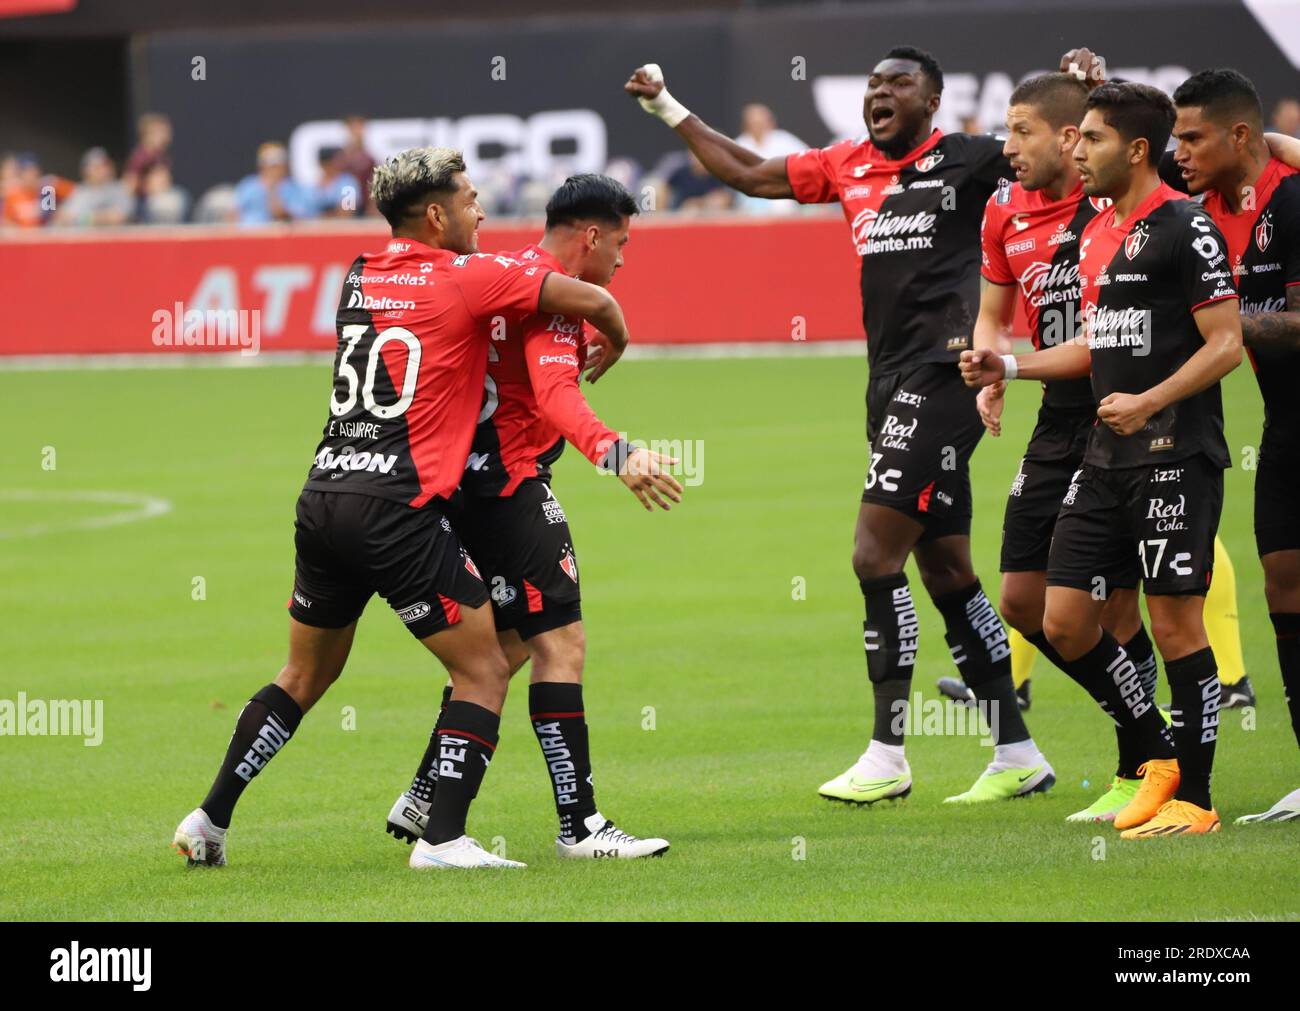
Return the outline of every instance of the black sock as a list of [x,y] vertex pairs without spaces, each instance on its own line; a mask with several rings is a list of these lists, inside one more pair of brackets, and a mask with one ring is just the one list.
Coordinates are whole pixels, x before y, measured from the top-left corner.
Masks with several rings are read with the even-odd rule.
[[[1158,675],[1156,658],[1149,638],[1144,627],[1139,625],[1139,629],[1123,648],[1136,668],[1144,695],[1154,703]],[[1148,758],[1143,752],[1141,736],[1133,730],[1116,723],[1116,735],[1119,759],[1116,775],[1128,779],[1139,779],[1138,769]]]
[[1083,687],[1117,725],[1132,730],[1135,748],[1143,754],[1143,762],[1150,759],[1168,759],[1176,757],[1173,739],[1155,705],[1154,696],[1143,693],[1141,677],[1136,666],[1110,633],[1102,630],[1101,637],[1093,649],[1074,661],[1061,661],[1059,665],[1070,677]]
[[905,572],[859,581],[865,602],[864,643],[869,677],[872,683],[875,705],[872,739],[894,746],[903,746],[907,702],[919,641],[919,623]]
[[469,808],[478,791],[498,741],[500,717],[485,708],[470,702],[453,700],[448,703],[438,733],[438,786],[434,793],[428,824],[422,838],[434,845],[455,839],[465,834]]
[[977,700],[995,737],[995,744],[1012,744],[1028,740],[1030,736],[1020,711],[1011,672],[1010,645],[1006,630],[998,613],[977,581],[964,589],[931,599],[945,620],[947,642],[962,678]]
[[438,731],[452,694],[452,686],[449,682],[444,688],[438,716],[427,746],[418,769],[407,792],[414,799],[421,804],[427,805],[431,804],[437,781],[437,743]]
[[1212,650],[1207,647],[1190,655],[1165,663],[1166,675],[1170,684],[1172,728],[1179,763],[1180,784],[1174,798],[1193,803],[1207,810],[1211,808],[1210,785],[1217,735],[1221,686],[1217,676],[1217,666]]
[[234,808],[245,787],[283,746],[297,729],[302,719],[302,711],[295,699],[273,682],[264,687],[253,696],[240,713],[222,765],[207,796],[200,806],[218,828],[229,827]]
[[1280,670],[1286,699],[1294,732],[1298,743],[1300,743],[1300,614],[1278,612],[1269,614],[1275,630]]
[[583,705],[581,683],[540,682],[529,685],[529,706],[531,723],[547,764],[560,824],[560,839],[569,844],[577,843],[591,834],[584,820],[597,812],[589,753],[588,732]]

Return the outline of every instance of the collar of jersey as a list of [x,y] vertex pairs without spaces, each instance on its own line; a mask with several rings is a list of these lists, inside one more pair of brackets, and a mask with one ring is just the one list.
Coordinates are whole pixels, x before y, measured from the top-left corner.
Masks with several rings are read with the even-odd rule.
[[936,145],[944,135],[938,128],[934,128],[931,133],[920,145],[897,160],[891,160],[871,142],[869,134],[862,146],[864,152],[870,159],[869,175],[879,172],[896,172],[905,167]]
[[1119,229],[1126,233],[1136,224],[1148,216],[1160,205],[1172,199],[1186,199],[1186,195],[1161,182],[1157,188],[1137,205],[1122,225],[1117,225],[1114,220],[1115,214],[1113,202],[1103,213],[1108,217],[1103,227],[1113,229]]
[[1216,217],[1253,217],[1267,204],[1288,167],[1285,163],[1274,157],[1270,157],[1266,165],[1255,182],[1255,202],[1252,211],[1243,207],[1235,214],[1229,211],[1226,202],[1217,190],[1207,194],[1204,205]]

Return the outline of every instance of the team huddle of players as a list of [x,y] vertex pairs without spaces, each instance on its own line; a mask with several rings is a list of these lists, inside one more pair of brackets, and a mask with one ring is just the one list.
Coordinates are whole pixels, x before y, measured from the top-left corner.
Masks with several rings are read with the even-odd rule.
[[[656,64],[637,69],[624,89],[676,131],[713,175],[752,196],[841,203],[858,253],[870,376],[866,399],[870,456],[852,557],[865,601],[864,643],[876,707],[871,741],[858,762],[820,788],[822,796],[865,805],[911,792],[903,730],[921,631],[904,566],[911,556],[939,613],[966,692],[993,716],[994,760],[955,804],[998,800],[1051,789],[1056,776],[1026,728],[1012,678],[1008,632],[971,567],[969,459],[986,428],[997,434],[1006,381],[1022,377],[1043,383],[1040,417],[1007,502],[1000,609],[1014,628],[1094,697],[1116,726],[1120,762],[1110,790],[1071,820],[1111,820],[1131,839],[1218,830],[1210,789],[1221,689],[1201,613],[1212,572],[1227,453],[1219,383],[1249,349],[1258,369],[1267,415],[1256,485],[1256,530],[1291,716],[1300,737],[1300,527],[1292,513],[1300,428],[1287,392],[1300,360],[1300,159],[1285,139],[1262,133],[1259,99],[1244,76],[1224,69],[1196,74],[1170,98],[1149,86],[1103,81],[1104,65],[1085,49],[1066,54],[1062,72],[1026,80],[1011,97],[1007,139],[944,134],[931,126],[943,90],[943,72],[927,52],[898,46],[871,71],[863,108],[867,137],[766,161],[709,127],[672,97]],[[363,607],[378,592],[451,676],[425,756],[388,816],[388,831],[410,843],[412,868],[521,867],[466,835],[467,814],[492,756],[509,678],[530,660],[529,714],[552,782],[561,857],[632,858],[664,854],[668,841],[630,836],[596,809],[581,685],[585,649],[576,555],[564,511],[550,488],[550,466],[569,441],[598,468],[618,475],[648,510],[681,501],[669,459],[632,446],[593,414],[578,386],[614,366],[629,340],[622,312],[607,290],[638,205],[613,179],[575,175],[552,196],[541,242],[503,255],[479,253],[477,231],[484,215],[458,152],[424,147],[403,152],[376,169],[371,195],[393,230],[386,250],[354,261],[341,293],[331,412],[297,507],[288,663],[243,709],[208,797],[179,825],[172,843],[193,864],[224,865],[233,806],[343,669]],[[1155,705],[1156,660],[1136,602],[1140,582],[1172,693],[1168,716]],[[1017,305],[1029,322],[1037,351],[1013,357],[1006,340]],[[1300,817],[1299,790],[1263,814],[1238,821]]]

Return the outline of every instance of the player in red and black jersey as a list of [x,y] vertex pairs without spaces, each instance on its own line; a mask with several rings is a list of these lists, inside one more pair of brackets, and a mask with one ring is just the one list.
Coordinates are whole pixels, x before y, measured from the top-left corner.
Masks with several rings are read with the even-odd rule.
[[[1160,182],[1156,168],[1173,126],[1174,108],[1165,94],[1145,85],[1111,83],[1090,94],[1075,153],[1086,195],[1114,201],[1085,227],[1080,249],[1080,281],[1086,342],[1076,340],[1017,358],[983,349],[964,353],[962,368],[969,384],[987,385],[1004,377],[1049,380],[1091,375],[1100,423],[1092,429],[1081,467],[1064,496],[1049,554],[1044,628],[1049,642],[1095,698],[1149,741],[1142,785],[1113,821],[1128,839],[1218,831],[1219,821],[1209,794],[1221,690],[1201,614],[1213,564],[1213,544],[1222,505],[1223,470],[1230,462],[1224,437],[1219,380],[1241,361],[1241,328],[1224,239],[1203,209]],[[1129,568],[1135,555],[1140,564],[1153,629],[1171,686],[1172,741],[1124,648],[1099,623],[1105,603],[1096,592]]]
[[[1203,206],[1223,234],[1234,279],[1240,294],[1243,338],[1264,400],[1265,416],[1255,480],[1254,530],[1265,579],[1265,594],[1276,636],[1278,657],[1293,728],[1300,742],[1300,395],[1300,202],[1300,173],[1272,155],[1264,138],[1262,106],[1252,83],[1236,70],[1218,69],[1196,73],[1173,92],[1177,115],[1174,132],[1177,144],[1171,159],[1178,170],[1178,180],[1191,194],[1205,194]],[[1260,814],[1243,816],[1238,823],[1300,819],[1300,788]]]
[[205,801],[179,826],[173,843],[194,863],[225,864],[225,833],[241,791],[296,731],[303,715],[342,673],[361,613],[372,594],[380,593],[411,632],[446,666],[455,688],[440,733],[438,759],[444,783],[419,846],[412,852],[411,867],[522,866],[489,853],[464,833],[467,814],[495,747],[510,668],[496,640],[485,586],[441,509],[459,482],[481,402],[491,324],[498,315],[539,311],[580,315],[601,329],[616,349],[628,340],[620,308],[606,291],[540,266],[477,253],[477,229],[484,216],[460,154],[442,147],[405,150],[374,172],[370,195],[392,227],[393,239],[383,253],[357,258],[344,284],[338,312],[338,347],[328,421],[297,507],[295,577],[289,608],[290,658],[274,682],[262,688],[242,710],[223,764]]
[[825,797],[862,804],[909,793],[913,779],[903,750],[906,710],[918,644],[919,626],[903,565],[914,556],[927,591],[943,617],[952,657],[979,703],[999,713],[995,759],[970,790],[949,800],[967,803],[1014,795],[1050,789],[1055,776],[1023,724],[1010,671],[1010,648],[1000,617],[980,587],[970,557],[971,502],[968,460],[983,432],[971,390],[965,389],[956,366],[958,355],[969,347],[978,304],[979,228],[984,203],[1010,171],[997,138],[944,134],[931,125],[944,88],[942,70],[931,55],[913,47],[895,47],[870,72],[863,108],[867,137],[764,161],[692,115],[665,90],[658,66],[640,67],[624,87],[644,108],[674,128],[713,176],[753,197],[794,198],[805,203],[841,202],[861,264],[861,293],[870,371],[866,400],[870,461],[856,526],[853,565],[865,600],[864,645],[876,704],[872,741],[856,764],[818,790]]
[[[1109,201],[1086,196],[1073,156],[1088,95],[1088,85],[1067,73],[1053,73],[1026,80],[1012,94],[1006,120],[1007,136],[1004,149],[1017,180],[999,188],[986,205],[981,235],[983,254],[981,305],[974,333],[974,348],[1003,351],[1017,305],[1022,308],[1035,348],[1053,347],[1073,339],[1080,330],[1079,242],[1086,226]],[[1088,377],[1044,381],[1037,422],[1009,493],[1003,527],[1000,610],[1009,625],[1070,675],[1073,667],[1056,653],[1043,633],[1048,554],[1061,502],[1083,460],[1084,450],[1096,420],[1097,403]],[[1099,589],[1107,601],[1102,626],[1121,643],[1140,676],[1142,696],[1152,699],[1157,676],[1156,659],[1140,615],[1136,588],[1141,574],[1134,556],[1129,567]],[[1137,793],[1140,767],[1149,757],[1135,728],[1117,722],[1118,769],[1107,793],[1067,820],[1109,820]],[[979,390],[979,411],[992,435],[999,436],[1004,382]]]
[[[582,319],[569,314],[529,314],[521,318],[503,318],[489,346],[485,398],[468,463],[449,517],[490,587],[497,634],[514,673],[532,659],[528,709],[551,780],[560,829],[556,851],[565,858],[629,858],[660,855],[668,849],[667,840],[631,837],[598,812],[595,801],[582,690],[585,642],[580,602],[578,561],[565,512],[551,489],[551,467],[569,441],[600,470],[617,474],[647,509],[680,501],[681,485],[665,470],[672,460],[645,448],[631,446],[597,417],[578,385],[592,347],[610,363],[617,350],[592,345]],[[581,175],[569,178],[548,202],[546,231],[540,242],[509,254],[511,258],[605,287],[621,266],[636,202],[621,184],[605,176]],[[409,841],[421,835],[438,779],[437,728],[409,789],[400,796],[388,816],[388,831]]]

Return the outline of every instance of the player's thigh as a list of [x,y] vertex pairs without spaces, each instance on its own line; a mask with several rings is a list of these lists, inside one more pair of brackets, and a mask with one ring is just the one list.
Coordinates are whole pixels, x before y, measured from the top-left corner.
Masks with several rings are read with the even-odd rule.
[[869,391],[869,417],[870,459],[862,497],[863,502],[888,507],[922,524],[921,539],[935,539],[970,532],[971,502],[968,461],[984,430],[975,407],[974,392],[964,385],[955,366],[934,364],[920,366],[903,378],[892,391],[887,387]]
[[547,682],[581,683],[585,656],[585,633],[581,620],[536,634],[526,642],[532,657],[531,682]]
[[901,572],[911,551],[924,529],[921,523],[907,514],[891,507],[864,501],[860,505],[855,526],[852,562],[855,574],[861,579],[879,578]]
[[478,606],[461,605],[458,620],[424,637],[420,641],[442,663],[452,681],[454,697],[459,700],[470,701],[499,712],[510,676],[508,661],[498,641],[490,607],[485,602]]
[[1223,502],[1223,472],[1205,457],[1198,455],[1168,465],[1145,468],[1146,478],[1139,481],[1135,472],[1128,503],[1130,526],[1137,541],[1144,591],[1149,603],[1157,596],[1205,595],[1212,579],[1215,543]]

